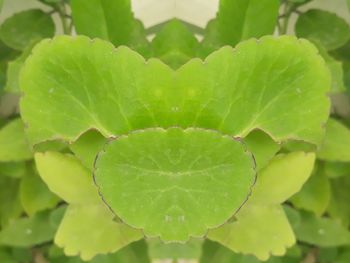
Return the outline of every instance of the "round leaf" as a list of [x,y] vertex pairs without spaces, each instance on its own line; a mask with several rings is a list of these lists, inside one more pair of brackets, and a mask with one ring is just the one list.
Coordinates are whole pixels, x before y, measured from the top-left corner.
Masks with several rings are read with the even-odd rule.
[[147,236],[153,237],[157,236],[166,241],[187,241],[191,236],[200,237],[204,235],[208,228],[212,228],[222,224],[232,216],[246,200],[250,192],[255,179],[254,163],[251,154],[247,153],[243,145],[239,142],[227,136],[223,136],[217,132],[199,129],[186,129],[172,128],[168,130],[154,129],[136,132],[129,135],[120,137],[106,146],[105,150],[100,153],[96,161],[95,179],[104,200],[123,221],[136,228],[142,228]]
[[27,10],[16,14],[9,18],[1,25],[0,30],[0,39],[7,45],[17,50],[23,50],[29,45],[34,42],[44,38],[52,37],[55,32],[55,26],[51,16],[47,14],[41,10],[37,9],[33,9],[31,10]]
[[335,14],[326,11],[314,9],[300,15],[295,27],[296,35],[299,37],[307,38],[311,40],[316,41],[323,45],[327,50],[333,50],[342,46],[350,39],[350,29],[346,21]]

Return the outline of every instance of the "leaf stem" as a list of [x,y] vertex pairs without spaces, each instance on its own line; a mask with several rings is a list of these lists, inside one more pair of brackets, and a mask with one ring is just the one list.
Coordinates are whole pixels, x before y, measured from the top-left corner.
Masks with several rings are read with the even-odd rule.
[[67,20],[68,19],[71,17],[67,14],[67,11],[65,3],[62,2],[62,3],[57,6],[57,11],[61,20],[62,25],[63,33],[69,35],[71,32],[71,28],[72,28]]

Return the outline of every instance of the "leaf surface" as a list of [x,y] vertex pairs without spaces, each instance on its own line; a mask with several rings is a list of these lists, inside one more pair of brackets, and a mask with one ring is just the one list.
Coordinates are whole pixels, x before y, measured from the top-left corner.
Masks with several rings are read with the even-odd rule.
[[77,205],[69,205],[62,221],[55,236],[55,242],[59,247],[63,247],[66,255],[71,256],[79,255],[84,260],[90,260],[98,254],[104,254],[114,252],[134,241],[141,239],[142,235],[140,231],[131,228],[122,223],[117,223],[113,220],[114,216],[108,208],[104,204],[100,203],[101,204]]
[[322,160],[333,161],[350,162],[350,153],[349,149],[350,141],[350,129],[340,122],[332,118],[330,118],[327,123],[326,128],[326,135],[324,140],[318,152],[317,153],[317,157]]
[[175,19],[165,24],[162,28],[156,35],[152,42],[153,53],[155,57],[159,57],[162,61],[170,66],[175,69],[179,68],[180,66],[184,64],[192,58],[196,57],[197,50],[199,47],[198,41],[192,32],[180,21]]
[[94,184],[91,171],[84,167],[78,159],[72,155],[55,152],[47,152],[45,153],[36,153],[35,156],[36,165],[40,176],[47,185],[51,191],[70,204],[88,204],[90,203],[95,204],[101,202],[97,189]]
[[237,214],[237,221],[232,223],[228,223],[217,229],[211,230],[208,235],[209,239],[219,242],[225,246],[238,253],[253,254],[260,260],[267,260],[271,254],[281,256],[285,254],[287,247],[291,247],[295,242],[295,237],[283,209],[280,205],[256,205],[249,205],[242,207],[241,211]]
[[186,129],[173,128],[168,130],[158,129],[153,129],[131,133],[127,136],[123,136],[108,144],[98,157],[95,166],[95,180],[103,199],[123,221],[136,228],[141,228],[147,237],[159,237],[165,241],[178,241],[185,242],[192,236],[201,237],[206,233],[207,229],[215,227],[223,223],[233,215],[245,201],[250,192],[255,179],[254,163],[252,157],[245,149],[241,143],[219,133],[213,131],[198,129]]
[[277,0],[221,0],[220,2],[219,9],[216,20],[209,25],[211,28],[207,30],[203,43],[206,45],[210,44],[218,48],[225,45],[229,45],[234,46],[243,40],[246,40],[253,37],[261,37],[265,35],[273,34],[276,24],[280,2]]
[[298,37],[308,38],[308,39],[319,42],[321,44],[328,50],[333,50],[342,46],[350,39],[350,29],[348,24],[344,19],[339,17],[335,14],[327,11],[316,9],[312,9],[300,15],[296,23],[295,30]]
[[28,124],[28,134],[33,144],[50,139],[60,139],[73,141],[88,129],[95,128],[107,137],[114,137],[134,130],[155,127],[167,128],[172,126],[209,128],[219,130],[226,134],[243,137],[256,128],[260,128],[277,141],[294,138],[314,143],[319,143],[323,135],[322,123],[327,120],[329,108],[329,102],[325,95],[330,86],[329,72],[315,49],[309,42],[291,37],[265,37],[258,41],[252,40],[241,43],[235,51],[228,47],[222,49],[208,57],[205,64],[198,60],[193,60],[174,72],[158,60],[150,59],[147,64],[142,57],[125,47],[116,49],[108,43],[100,40],[92,41],[84,37],[73,38],[65,36],[42,42],[34,50],[34,54],[27,62],[21,75],[20,85],[25,95],[21,101],[21,110],[23,118]]
[[5,44],[14,49],[19,50],[24,50],[28,46],[33,43],[39,40],[46,38],[53,37],[55,30],[55,26],[51,16],[47,14],[43,11],[38,9],[32,9],[30,10],[23,11],[12,16],[4,21],[0,28],[0,38]]
[[33,155],[32,151],[27,140],[26,136],[24,132],[24,126],[23,121],[19,118],[18,118],[11,121],[4,126],[0,130],[0,162],[4,162],[21,161],[32,159]]
[[258,175],[257,181],[253,189],[253,193],[249,200],[249,203],[260,204],[280,204],[296,193],[300,191],[301,188],[310,176],[313,169],[315,158],[315,153],[293,152],[293,153],[277,155]]
[[29,247],[41,244],[49,241],[53,239],[56,229],[50,222],[50,213],[46,211],[42,213],[37,214],[32,217],[24,218],[17,219],[11,222],[7,227],[3,228],[0,232],[0,244],[8,246]]

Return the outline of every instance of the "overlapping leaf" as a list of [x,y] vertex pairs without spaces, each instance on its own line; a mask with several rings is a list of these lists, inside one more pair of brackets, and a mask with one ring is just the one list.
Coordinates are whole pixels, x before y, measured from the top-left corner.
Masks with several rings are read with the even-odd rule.
[[[67,255],[75,255],[80,254],[83,259],[90,259],[100,253],[106,253],[116,251],[129,243],[142,238],[142,232],[131,228],[122,223],[118,223],[114,221],[114,216],[108,208],[102,201],[94,184],[91,171],[84,167],[78,159],[72,156],[54,152],[47,152],[45,153],[37,153],[35,157],[39,173],[50,189],[70,204],[60,225],[55,237],[55,243],[64,248]],[[84,220],[84,224],[80,223]]]
[[168,130],[154,129],[136,132],[124,137],[120,137],[106,146],[103,152],[99,154],[95,166],[95,180],[105,201],[111,208],[123,221],[136,228],[142,228],[145,234],[150,237],[158,236],[165,241],[187,241],[191,236],[200,237],[204,236],[208,228],[213,228],[223,223],[234,214],[245,201],[255,180],[254,161],[241,143],[219,133],[200,129],[186,129],[173,128]]
[[[270,255],[284,255],[287,248],[292,246],[295,242],[295,238],[292,229],[280,204],[298,191],[310,175],[312,170],[315,158],[315,154],[306,154],[302,152],[298,152],[285,155],[279,155],[274,158],[267,167],[262,170],[258,177],[256,185],[251,196],[246,205],[242,207],[236,217],[237,221],[232,222],[210,231],[208,235],[209,239],[219,242],[237,253],[252,254],[262,260],[268,259]],[[279,187],[270,187],[277,185]]]

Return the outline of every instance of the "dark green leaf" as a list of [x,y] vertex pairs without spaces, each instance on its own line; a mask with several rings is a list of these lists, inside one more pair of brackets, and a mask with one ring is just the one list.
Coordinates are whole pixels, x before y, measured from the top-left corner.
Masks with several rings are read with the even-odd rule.
[[31,9],[33,10],[28,10],[18,13],[7,19],[5,21],[0,28],[0,39],[7,45],[17,50],[24,50],[28,46],[33,43],[41,39],[51,37],[55,34],[55,26],[51,16],[47,14],[41,10],[37,9]]
[[295,30],[298,37],[308,38],[309,39],[318,42],[324,46],[328,50],[333,50],[338,48],[344,45],[350,38],[350,29],[346,21],[335,14],[330,12],[316,9],[312,9],[300,15],[295,27]]

